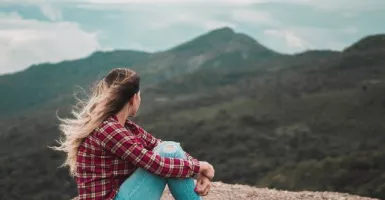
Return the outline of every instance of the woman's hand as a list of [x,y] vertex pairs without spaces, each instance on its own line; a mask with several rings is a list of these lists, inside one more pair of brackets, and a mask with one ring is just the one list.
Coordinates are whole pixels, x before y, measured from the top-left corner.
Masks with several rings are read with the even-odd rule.
[[201,196],[206,196],[209,192],[211,187],[211,183],[210,179],[203,175],[199,174],[197,180],[195,191]]
[[201,161],[200,162],[200,174],[206,177],[210,180],[212,180],[215,174],[215,171],[212,165],[207,162]]

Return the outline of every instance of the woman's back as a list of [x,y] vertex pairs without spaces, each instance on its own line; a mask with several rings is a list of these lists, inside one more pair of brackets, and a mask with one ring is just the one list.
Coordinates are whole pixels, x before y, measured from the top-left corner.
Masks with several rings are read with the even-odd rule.
[[[88,196],[99,196],[103,199],[113,198],[120,185],[138,168],[130,162],[122,159],[105,148],[107,145],[102,143],[109,134],[115,131],[119,131],[118,119],[114,114],[102,122],[82,143],[79,147],[77,157],[77,171],[76,179],[78,186],[78,190],[80,199],[87,199]],[[127,119],[124,128],[129,131],[122,131],[125,137],[148,150],[152,150],[157,145],[159,141],[140,127]],[[123,148],[116,146],[112,148]]]
[[77,157],[77,166],[76,181],[78,185],[79,199],[88,199],[91,197],[94,199],[113,199],[119,187],[126,178],[136,170],[136,167],[128,161],[121,159],[115,155],[104,149],[100,139],[100,135],[112,128],[116,122],[109,116],[99,127],[95,129],[93,133],[87,137],[79,147]]

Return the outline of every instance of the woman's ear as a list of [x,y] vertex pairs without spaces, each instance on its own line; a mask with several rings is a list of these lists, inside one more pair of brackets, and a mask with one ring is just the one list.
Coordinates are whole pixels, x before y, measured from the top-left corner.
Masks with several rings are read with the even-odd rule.
[[136,95],[132,96],[128,103],[129,105],[133,105],[134,104],[134,100],[135,96]]

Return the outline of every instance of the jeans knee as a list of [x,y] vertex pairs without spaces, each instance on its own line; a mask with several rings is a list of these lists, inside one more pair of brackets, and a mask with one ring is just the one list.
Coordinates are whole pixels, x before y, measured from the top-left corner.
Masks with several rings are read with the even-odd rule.
[[163,157],[176,158],[182,158],[182,159],[186,157],[184,152],[179,143],[170,141],[163,141],[165,142],[161,142],[157,147],[155,147],[154,151]]

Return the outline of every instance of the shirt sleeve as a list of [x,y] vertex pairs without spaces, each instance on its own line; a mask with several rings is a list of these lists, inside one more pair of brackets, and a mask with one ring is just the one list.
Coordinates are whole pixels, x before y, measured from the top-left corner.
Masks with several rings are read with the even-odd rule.
[[159,143],[161,143],[161,140],[156,138],[152,135],[139,126],[137,125],[135,125],[138,130],[142,133],[142,138],[145,140],[147,149],[152,150],[157,146],[158,146]]
[[196,159],[192,160],[173,158],[166,158],[146,149],[139,141],[139,139],[133,134],[116,122],[109,122],[97,136],[100,141],[102,147],[121,158],[130,162],[134,165],[138,167],[142,168],[154,174],[164,177],[183,178],[192,177],[199,173],[200,168],[199,163]]
[[[190,153],[185,152],[186,158],[188,160],[197,160],[189,154]],[[199,173],[196,174],[191,178],[198,179],[198,177]]]
[[[142,138],[146,141],[148,149],[152,150],[162,142],[162,140],[160,139],[155,138],[153,135],[147,132],[142,128],[139,126],[135,124],[136,128],[143,134]],[[189,154],[190,153],[185,152],[186,158],[188,160],[197,160]]]
[[189,153],[185,152],[186,158],[189,160],[193,160],[196,159],[192,157]]
[[[147,145],[148,148],[146,149],[152,150],[162,142],[162,140],[160,139],[155,138],[153,135],[147,132],[142,128],[139,125],[135,124],[136,128],[143,134],[142,138],[146,141]],[[189,154],[190,153],[185,152],[186,158],[188,160],[197,160]]]

